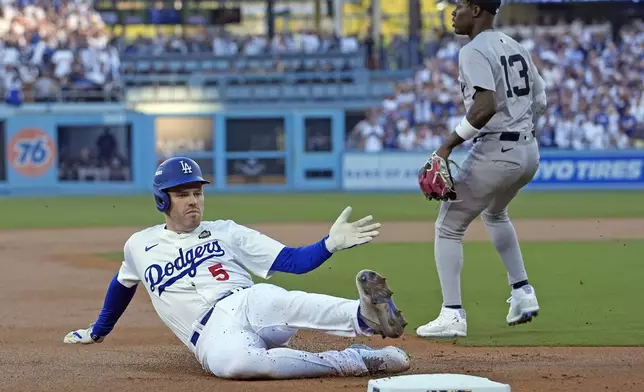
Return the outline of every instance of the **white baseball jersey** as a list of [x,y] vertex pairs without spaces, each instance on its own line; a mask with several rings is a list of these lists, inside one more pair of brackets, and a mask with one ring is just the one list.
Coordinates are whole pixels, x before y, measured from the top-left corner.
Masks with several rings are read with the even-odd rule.
[[269,278],[272,273],[270,269],[277,256],[285,245],[250,228],[237,224],[230,220],[205,221],[191,233],[180,234],[166,229],[164,224],[154,226],[135,233],[128,239],[124,247],[124,259],[118,274],[118,281],[126,287],[132,287],[142,281],[151,298],[153,306],[162,320],[184,344],[188,345],[193,331],[193,323],[209,309],[215,301],[232,289],[242,287],[249,287],[253,285],[249,271],[262,278]]
[[506,34],[495,30],[488,30],[480,33],[460,50],[459,57],[459,80],[467,112],[474,103],[475,86],[496,92],[496,102],[497,112],[487,124],[481,129],[481,133],[512,131],[519,132],[533,130],[533,98],[544,92],[545,83],[539,74],[527,49]]

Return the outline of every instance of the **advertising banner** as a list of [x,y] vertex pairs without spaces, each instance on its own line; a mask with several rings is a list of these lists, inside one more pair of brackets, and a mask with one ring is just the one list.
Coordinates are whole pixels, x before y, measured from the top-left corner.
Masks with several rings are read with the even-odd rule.
[[576,153],[572,152],[553,154],[542,154],[539,170],[530,184],[532,188],[553,189],[581,189],[644,188],[644,150],[618,151],[609,150],[595,153],[589,151]]
[[55,135],[52,131],[50,124],[24,121],[20,118],[14,118],[6,122],[6,141],[5,152],[7,179],[13,186],[21,186],[35,183],[46,184],[55,182],[55,166],[57,154]]
[[[532,182],[526,188],[533,189],[637,189],[644,188],[644,150],[568,151],[555,150],[551,151],[541,151],[540,167]],[[402,153],[397,152],[376,154],[362,153],[348,153],[343,156],[343,190],[418,191],[417,178],[418,171],[428,157],[428,153]],[[460,166],[466,157],[466,152],[458,152],[449,157]]]

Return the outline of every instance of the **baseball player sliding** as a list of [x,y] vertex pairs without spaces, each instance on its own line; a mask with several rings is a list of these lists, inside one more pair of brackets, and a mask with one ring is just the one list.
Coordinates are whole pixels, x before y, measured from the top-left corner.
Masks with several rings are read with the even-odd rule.
[[377,334],[391,338],[400,338],[407,323],[392,299],[392,293],[382,276],[373,271],[362,270],[356,276],[359,300],[287,290],[270,284],[253,284],[250,273],[267,279],[277,272],[301,274],[314,270],[338,251],[368,243],[379,234],[380,225],[370,215],[352,223],[347,221],[352,209],[347,206],[321,241],[302,247],[289,247],[263,234],[229,220],[202,221],[204,210],[203,184],[207,184],[197,163],[188,158],[178,157],[164,161],[156,170],[153,186],[157,209],[165,214],[165,223],[134,233],[124,244],[124,261],[109,285],[102,309],[97,319],[89,328],[72,331],[64,337],[64,343],[102,343],[132,300],[139,282],[143,283],[160,318],[192,352],[204,369],[219,377],[235,379],[278,379],[335,376],[356,376],[381,373],[395,374],[410,369],[410,359],[403,350],[391,346],[377,349],[362,345],[353,345],[344,350],[312,353],[287,348],[290,338],[300,329],[320,330],[335,335],[348,337]]
[[[460,0],[452,15],[455,33],[469,36],[471,41],[459,51],[459,79],[467,114],[455,130],[432,155],[419,174],[419,185],[427,200],[443,200],[435,225],[435,256],[443,298],[442,308],[437,319],[417,328],[417,335],[424,337],[448,337],[467,336],[466,313],[462,306],[460,279],[463,262],[462,239],[467,228],[474,219],[481,215],[494,244],[506,267],[511,288],[510,305],[506,320],[509,325],[526,323],[538,315],[539,307],[534,288],[530,285],[515,230],[508,217],[507,206],[524,186],[531,181],[539,166],[538,144],[535,139],[534,120],[546,107],[545,85],[534,64],[528,51],[513,39],[501,32],[493,30],[493,19],[502,1],[482,0]],[[455,179],[451,175],[447,159],[455,147],[473,138],[473,145]]]

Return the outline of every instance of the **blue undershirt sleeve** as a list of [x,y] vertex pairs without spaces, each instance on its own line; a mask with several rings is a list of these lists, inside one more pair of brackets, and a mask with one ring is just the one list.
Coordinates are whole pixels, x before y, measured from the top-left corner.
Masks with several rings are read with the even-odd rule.
[[282,272],[296,274],[304,274],[317,268],[333,255],[327,249],[324,242],[328,236],[318,242],[305,246],[293,248],[291,247],[284,247],[277,256],[271,268],[271,271]]
[[125,310],[131,301],[136,291],[137,285],[127,288],[118,281],[118,272],[113,278],[108,287],[103,307],[99,315],[97,320],[92,329],[92,336],[103,337],[110,333],[118,320]]

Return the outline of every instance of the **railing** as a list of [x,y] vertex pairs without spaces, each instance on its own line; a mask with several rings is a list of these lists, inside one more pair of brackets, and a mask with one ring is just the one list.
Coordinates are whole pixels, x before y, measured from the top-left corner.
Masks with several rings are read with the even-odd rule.
[[123,76],[126,87],[125,98],[128,103],[165,102],[270,103],[299,103],[371,100],[380,100],[393,93],[393,82],[413,76],[411,71],[360,71],[317,73],[294,73],[255,75],[250,74],[242,75],[229,73],[214,75],[199,74],[195,75],[141,75]]
[[[114,88],[108,87],[89,89],[76,89],[70,88],[60,89],[45,96],[37,95],[35,86],[22,89],[22,104],[37,103],[87,103],[122,102],[125,97],[124,91],[120,88]],[[0,96],[4,96],[4,92],[0,89]]]
[[267,70],[274,69],[279,65],[284,67],[288,70],[293,70],[302,67],[312,69],[317,66],[330,66],[334,69],[358,69],[365,68],[366,62],[365,49],[350,53],[344,53],[337,51],[314,53],[287,53],[273,54],[269,53],[250,56],[239,55],[231,56],[217,56],[212,53],[192,53],[188,54],[168,53],[157,55],[121,54],[121,64],[126,73],[148,72],[152,71],[180,73],[209,72],[229,72],[233,70],[240,72],[260,69]]
[[122,102],[130,104],[162,102],[181,102],[230,104],[241,103],[258,104],[281,103],[302,104],[321,103],[346,104],[364,101],[365,106],[380,104],[385,97],[392,94],[394,82],[413,77],[413,71],[373,71],[357,70],[353,71],[320,73],[244,74],[225,73],[213,75],[207,74],[184,75],[180,74],[158,75],[123,75],[120,86],[90,89],[61,89],[46,96],[38,96],[34,87],[24,88],[22,103],[71,103]]
[[314,103],[327,102],[336,104],[364,101],[366,105],[379,104],[385,96],[393,94],[393,83],[413,76],[412,71],[373,71],[358,70],[342,72],[314,73],[236,74],[232,73],[183,75],[181,74],[123,75],[120,86],[90,89],[61,89],[46,96],[38,96],[34,87],[24,88],[22,103],[34,103],[123,102],[131,104],[161,102],[236,103]]

